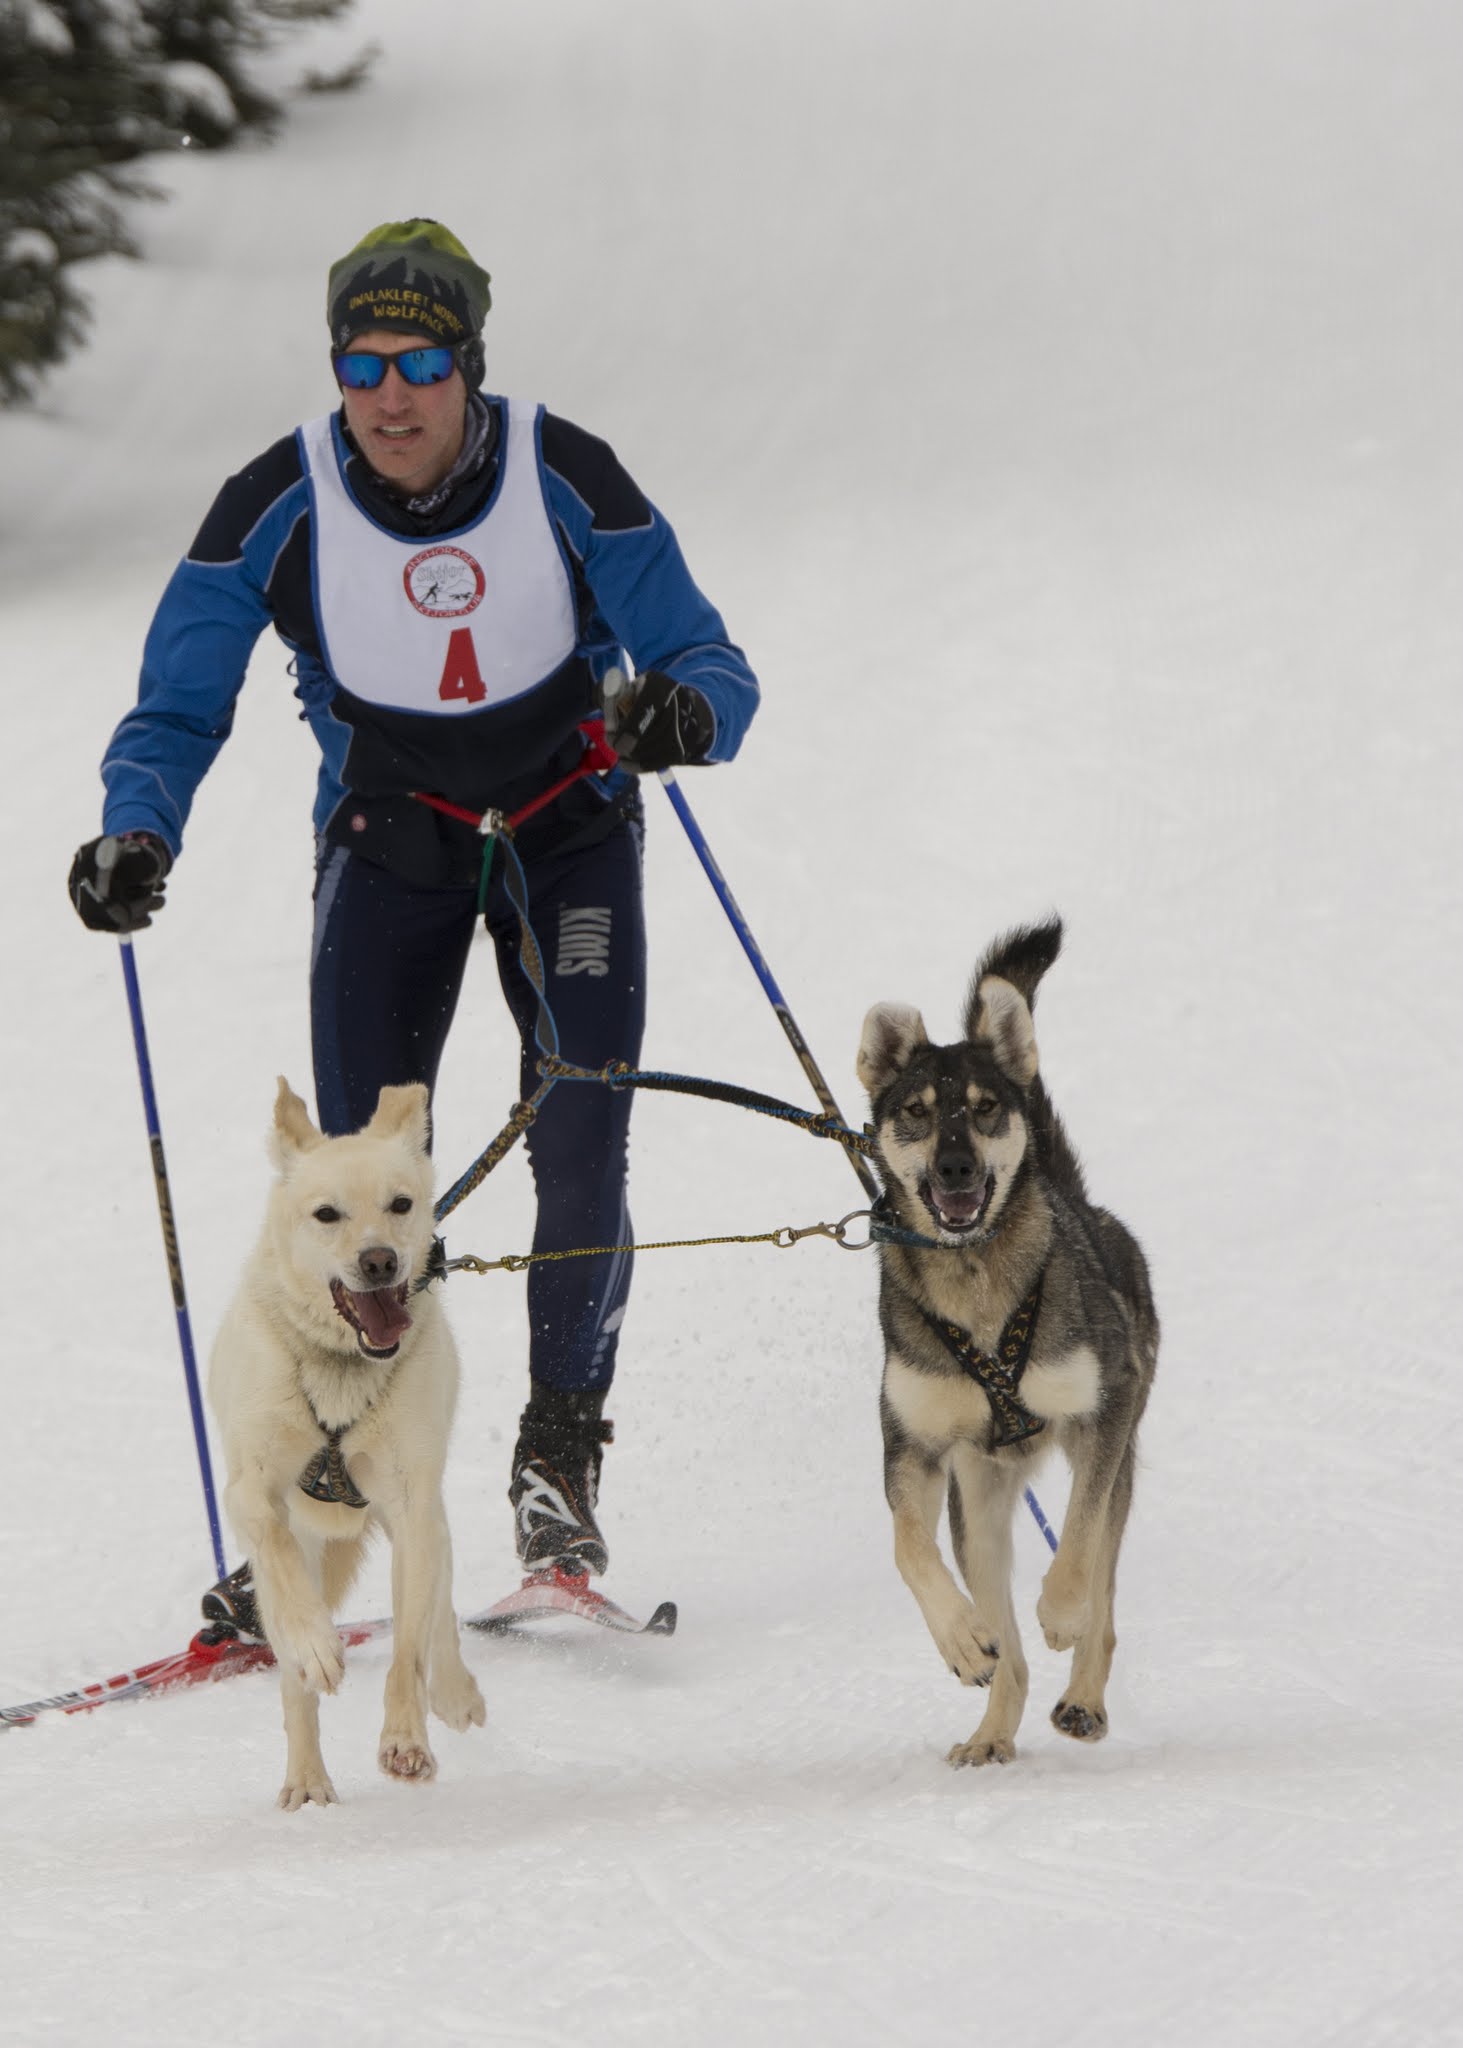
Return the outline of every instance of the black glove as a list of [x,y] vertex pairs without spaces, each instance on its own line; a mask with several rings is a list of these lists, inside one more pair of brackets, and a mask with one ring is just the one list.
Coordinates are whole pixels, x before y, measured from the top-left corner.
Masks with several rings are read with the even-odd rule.
[[89,841],[78,850],[69,872],[68,889],[74,908],[88,929],[120,934],[146,928],[163,905],[165,879],[172,865],[172,854],[162,839],[144,830],[119,836],[108,835]]
[[709,705],[699,692],[652,669],[638,679],[630,705],[620,712],[612,741],[622,765],[636,773],[650,773],[703,761],[715,735],[715,721]]

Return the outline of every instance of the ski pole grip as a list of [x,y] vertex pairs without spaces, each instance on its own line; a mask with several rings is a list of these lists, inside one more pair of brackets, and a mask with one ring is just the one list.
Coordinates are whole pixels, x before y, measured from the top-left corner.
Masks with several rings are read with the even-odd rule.
[[613,746],[619,723],[633,701],[634,683],[617,664],[606,672],[601,687],[606,737]]
[[95,859],[97,874],[96,895],[103,901],[109,897],[111,875],[121,852],[120,840],[114,835],[107,835],[100,840],[96,848]]

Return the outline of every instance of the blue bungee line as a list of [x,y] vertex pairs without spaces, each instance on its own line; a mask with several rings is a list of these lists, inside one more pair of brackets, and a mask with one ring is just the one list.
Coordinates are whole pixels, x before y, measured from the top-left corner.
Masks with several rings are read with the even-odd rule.
[[498,841],[504,856],[507,892],[520,924],[520,962],[536,996],[535,1041],[543,1058],[558,1058],[559,1040],[556,1022],[547,998],[542,952],[532,927],[528,912],[527,886],[522,864],[510,835],[500,830]]
[[639,1088],[686,1094],[725,1103],[797,1125],[816,1136],[828,1138],[868,1159],[875,1153],[871,1133],[851,1130],[836,1113],[807,1111],[789,1102],[739,1085],[658,1070],[634,1069],[622,1062],[611,1062],[601,1069],[578,1068],[558,1059],[540,1063],[540,1071],[557,1079],[596,1082],[614,1089]]

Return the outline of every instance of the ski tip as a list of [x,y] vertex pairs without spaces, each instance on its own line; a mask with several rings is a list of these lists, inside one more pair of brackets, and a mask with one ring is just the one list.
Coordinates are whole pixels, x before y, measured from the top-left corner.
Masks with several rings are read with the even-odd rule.
[[531,1574],[517,1591],[483,1612],[463,1617],[462,1626],[482,1633],[503,1635],[516,1633],[529,1624],[561,1618],[581,1620],[630,1635],[653,1634],[667,1636],[674,1634],[679,1614],[673,1601],[662,1602],[645,1622],[590,1587],[587,1575],[554,1570]]

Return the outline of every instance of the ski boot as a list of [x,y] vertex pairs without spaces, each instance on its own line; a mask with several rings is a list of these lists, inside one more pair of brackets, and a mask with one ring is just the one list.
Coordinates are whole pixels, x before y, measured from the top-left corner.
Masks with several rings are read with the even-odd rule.
[[227,1630],[245,1639],[263,1642],[265,1638],[258,1612],[250,1565],[247,1560],[208,1591],[202,1598],[202,1614],[213,1629]]
[[564,1393],[535,1384],[520,1420],[520,1432],[514,1453],[509,1498],[515,1512],[517,1555],[528,1575],[556,1570],[575,1578],[605,1572],[608,1549],[594,1515],[604,1446],[613,1439],[613,1424],[601,1418],[605,1389]]

